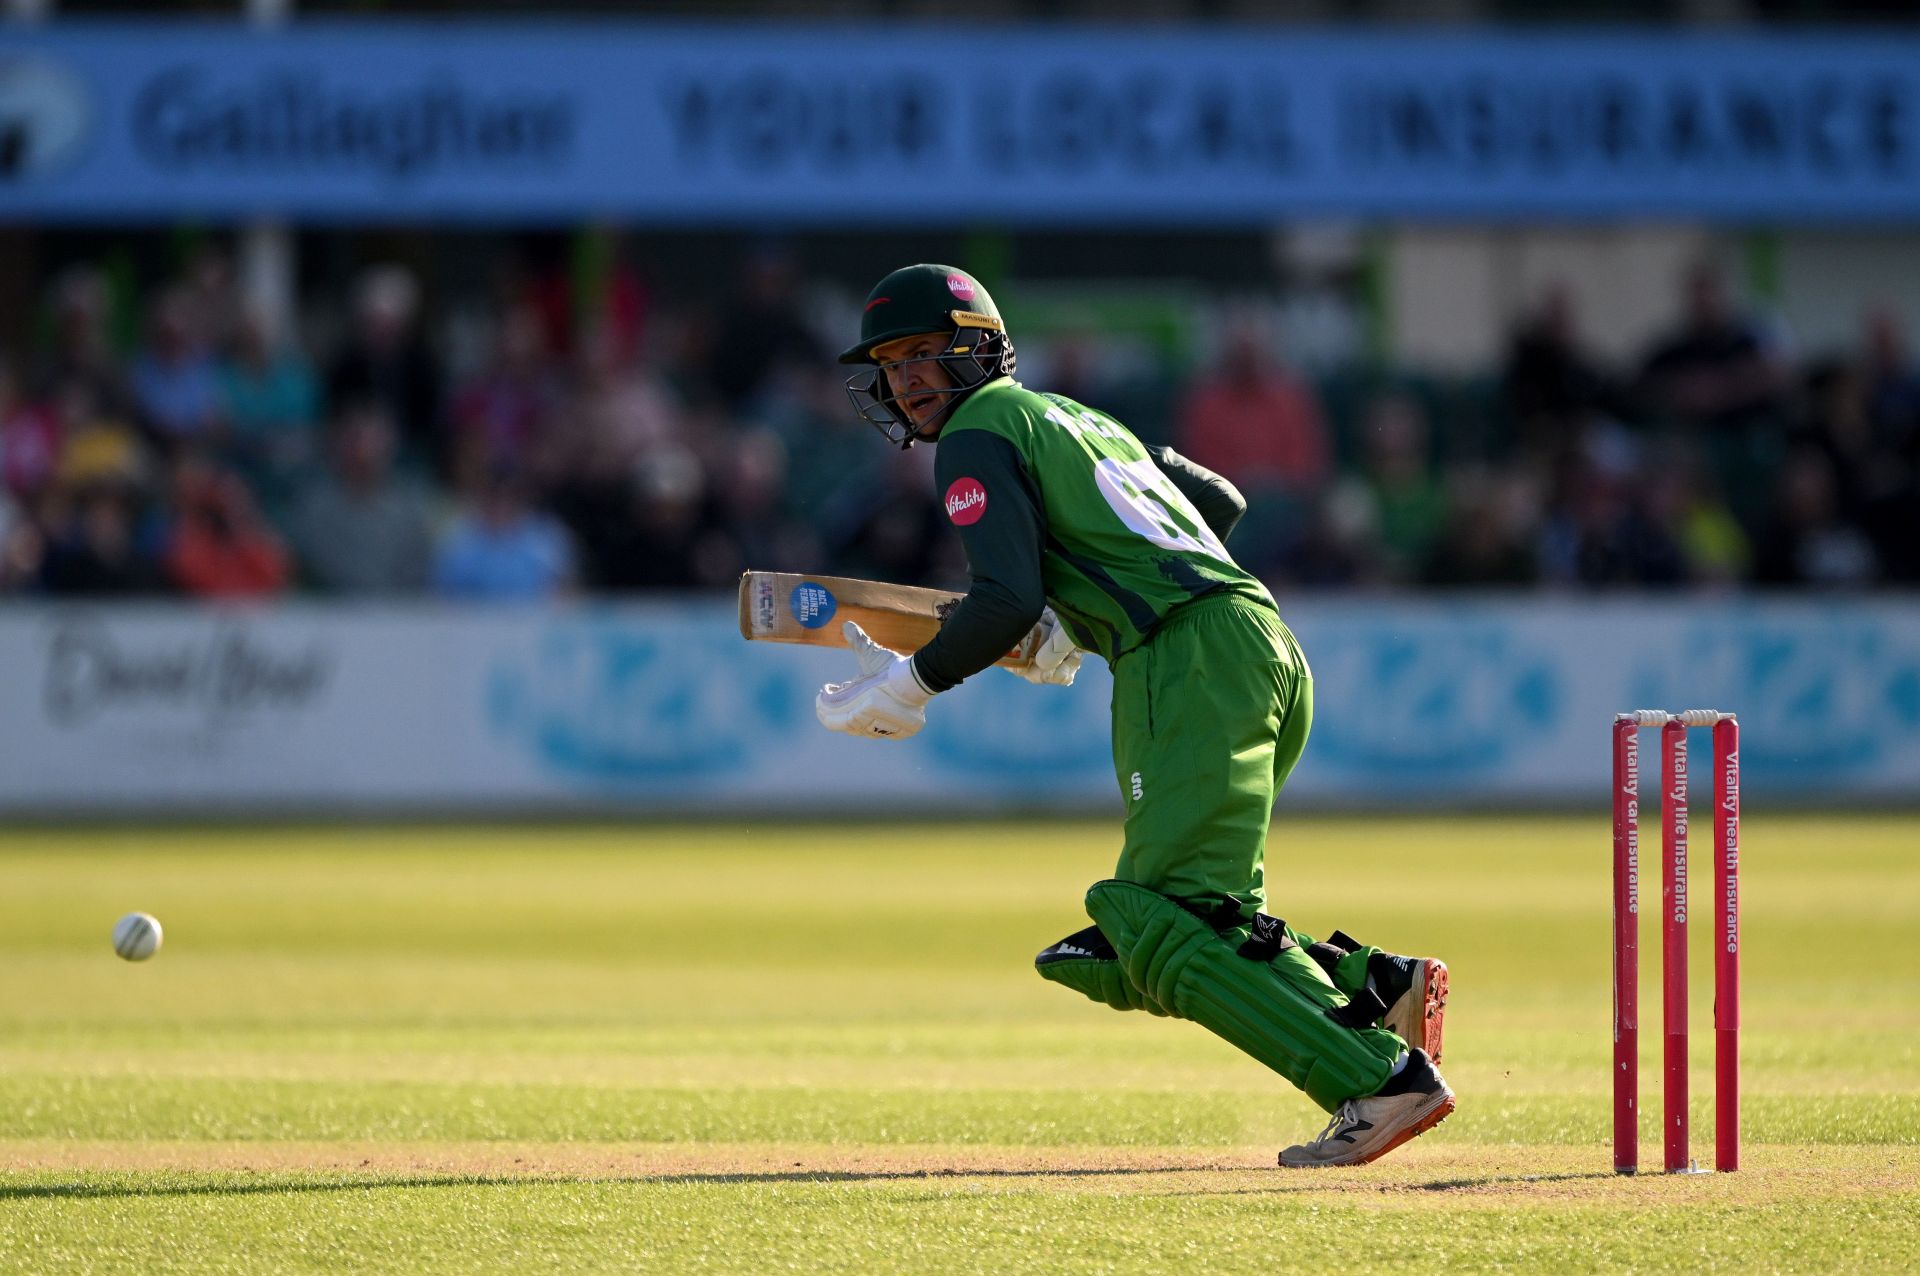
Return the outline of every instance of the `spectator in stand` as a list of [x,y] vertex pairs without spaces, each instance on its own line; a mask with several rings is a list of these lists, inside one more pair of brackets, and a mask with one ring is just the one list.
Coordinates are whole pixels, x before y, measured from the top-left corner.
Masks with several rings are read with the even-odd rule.
[[185,303],[188,326],[202,346],[210,351],[220,351],[232,347],[246,306],[241,299],[231,256],[223,247],[209,243],[194,250],[182,271],[178,288]]
[[631,468],[622,489],[623,502],[617,522],[610,523],[597,549],[602,565],[602,584],[615,590],[688,589],[712,582],[709,546],[712,533],[707,516],[707,471],[692,450],[676,443],[651,450]]
[[622,337],[617,329],[603,324],[588,332],[582,344],[572,403],[564,415],[573,433],[568,450],[575,460],[589,453],[605,453],[604,460],[625,472],[649,450],[682,440],[680,409],[671,389],[655,370],[641,348]]
[[507,306],[522,304],[531,306],[539,318],[546,349],[569,361],[583,356],[588,340],[605,341],[618,362],[634,357],[651,340],[654,298],[646,273],[637,261],[633,239],[604,225],[584,232],[542,234],[521,244],[513,280],[504,291]]
[[696,578],[692,559],[702,530],[706,480],[700,460],[681,440],[688,434],[678,402],[640,353],[626,354],[608,333],[589,336],[578,397],[567,417],[569,436],[566,465],[554,484],[549,505],[571,532],[578,549],[582,578],[592,589],[617,590],[690,587]]
[[1696,586],[1723,588],[1745,582],[1751,570],[1752,551],[1748,535],[1729,508],[1717,476],[1702,463],[1696,449],[1682,448],[1669,455],[1656,457],[1644,470],[1645,498],[1651,521],[1676,539],[1684,565],[1676,580]]
[[965,566],[954,561],[957,539],[949,535],[951,524],[932,490],[933,448],[917,447],[910,450],[884,453],[872,462],[881,467],[842,489],[840,504],[824,513],[825,543],[836,574],[937,588],[965,580]]
[[537,449],[552,446],[549,433],[556,421],[562,390],[551,364],[541,316],[532,306],[520,305],[505,312],[492,353],[478,374],[455,394],[451,411],[457,472],[470,479],[497,467],[528,471]]
[[1543,577],[1551,583],[1592,587],[1660,588],[1694,584],[1726,586],[1745,578],[1751,555],[1746,533],[1728,508],[1715,475],[1702,463],[1699,443],[1673,441],[1651,448],[1617,424],[1587,430],[1581,451],[1564,459],[1558,468],[1552,511],[1537,540]]
[[93,380],[77,377],[57,388],[53,405],[60,450],[53,481],[71,490],[102,483],[134,489],[143,486],[150,474],[150,459],[146,443],[130,424],[106,411],[96,399]]
[[736,292],[720,317],[709,356],[708,381],[723,407],[736,417],[756,410],[769,382],[785,378],[793,367],[811,367],[826,356],[817,338],[803,319],[810,311],[802,295],[797,264],[789,251],[779,245],[761,245],[747,256]]
[[1871,417],[1869,395],[1861,369],[1842,360],[1828,360],[1810,367],[1803,378],[1800,409],[1786,437],[1790,447],[1821,453],[1830,466],[1842,506],[1861,511],[1872,504],[1882,485],[1899,469],[1900,459],[1880,447]]
[[1592,587],[1630,587],[1675,583],[1685,575],[1685,554],[1670,516],[1677,514],[1664,499],[1657,518],[1648,519],[1639,488],[1646,482],[1642,448],[1623,431],[1588,433],[1581,452],[1564,459],[1557,471],[1549,515],[1539,532],[1537,555],[1544,577],[1551,583]]
[[1446,495],[1433,472],[1429,455],[1429,432],[1425,413],[1418,401],[1405,394],[1387,394],[1370,403],[1362,427],[1366,487],[1377,510],[1377,530],[1388,580],[1404,583],[1416,578],[1448,516]]
[[1816,452],[1825,459],[1835,484],[1837,508],[1871,540],[1882,576],[1901,581],[1914,579],[1916,557],[1920,557],[1920,497],[1916,490],[1913,461],[1900,450],[1897,433],[1878,428],[1872,416],[1872,398],[1864,371],[1850,363],[1836,361],[1814,367],[1806,378],[1805,412],[1788,438],[1792,449]]
[[1112,389],[1109,379],[1102,376],[1096,351],[1096,342],[1085,333],[1070,331],[1055,335],[1043,348],[1044,364],[1031,375],[1032,382],[1053,387],[1049,392],[1086,405],[1109,403]]
[[1681,471],[1677,465],[1654,463],[1642,472],[1627,504],[1626,517],[1620,531],[1625,582],[1645,587],[1672,588],[1691,583],[1695,569],[1687,542],[1692,501]]
[[1920,466],[1920,369],[1910,357],[1900,316],[1892,308],[1883,306],[1870,311],[1866,320],[1864,371],[1869,418],[1877,444],[1904,461],[1908,467]]
[[47,486],[54,474],[62,446],[60,415],[49,405],[27,399],[10,363],[0,358],[0,488],[26,500],[32,498]]
[[1572,293],[1563,283],[1549,286],[1535,311],[1515,331],[1510,341],[1502,376],[1504,395],[1522,450],[1536,454],[1553,454],[1566,445],[1574,434],[1573,425],[1611,399],[1610,386],[1593,359],[1581,348]]
[[[582,584],[593,590],[615,590],[633,587],[626,573],[637,567],[643,571],[665,567],[668,554],[648,563],[634,563],[634,542],[644,500],[637,494],[639,461],[596,432],[583,438],[563,476],[552,491],[547,505],[570,533],[576,546]],[[676,444],[649,452],[653,456],[685,451]]]
[[1791,453],[1777,480],[1773,515],[1757,541],[1755,557],[1755,582],[1769,586],[1861,587],[1872,583],[1880,570],[1871,541],[1839,503],[1839,485],[1830,459],[1819,451],[1802,447]]
[[1452,475],[1449,519],[1425,565],[1421,582],[1433,587],[1524,587],[1538,580],[1538,564],[1531,543],[1534,517],[1527,485],[1509,476],[1474,468]]
[[1642,367],[1639,383],[1644,404],[1663,421],[1695,428],[1736,431],[1782,410],[1788,380],[1782,349],[1760,322],[1737,311],[1722,273],[1712,264],[1699,264],[1685,278],[1682,325],[1655,345]]
[[825,363],[794,380],[795,393],[768,414],[769,423],[787,447],[786,505],[817,533],[825,527],[832,511],[849,508],[861,498],[851,490],[867,480],[875,462],[872,427],[849,411],[843,380]]
[[178,462],[174,474],[174,516],[161,551],[163,566],[174,585],[189,596],[226,599],[260,597],[280,593],[286,588],[290,574],[288,556],[278,536],[259,515],[250,493],[237,475],[191,455]]
[[574,580],[573,551],[564,528],[551,517],[530,507],[520,476],[509,468],[495,468],[484,475],[478,494],[441,540],[432,569],[433,588],[440,596],[464,601],[516,602],[552,599],[566,590]]
[[215,361],[192,327],[192,307],[186,293],[177,287],[168,287],[155,299],[149,315],[147,343],[136,355],[131,365],[130,380],[138,423],[167,455],[217,445],[224,434],[223,399]]
[[1278,583],[1301,588],[1367,588],[1381,584],[1385,574],[1380,549],[1379,508],[1363,482],[1348,478],[1333,482],[1316,495],[1298,532],[1276,554],[1272,548],[1257,558],[1240,558],[1242,551],[1237,544],[1233,553],[1247,566]]
[[136,512],[130,492],[104,487],[79,490],[54,503],[44,558],[40,566],[38,587],[50,596],[105,597],[160,592],[165,580],[157,564],[137,543]]
[[288,500],[294,480],[314,458],[314,436],[318,415],[318,386],[310,363],[294,341],[277,338],[262,312],[248,309],[238,320],[229,354],[219,364],[223,416],[228,425],[228,453],[243,476],[274,505]]
[[1314,392],[1274,357],[1262,325],[1244,318],[1231,323],[1218,366],[1189,390],[1177,413],[1177,448],[1197,463],[1230,479],[1253,501],[1264,491],[1278,491],[1301,497],[1326,480],[1331,462],[1328,433]]
[[307,487],[289,516],[289,529],[305,581],[325,592],[356,595],[414,593],[425,588],[433,549],[432,508],[424,491],[394,475],[395,433],[382,408],[369,404],[345,411],[330,433],[331,470]]
[[815,571],[824,557],[817,537],[809,526],[791,516],[787,508],[787,448],[773,431],[764,427],[742,432],[723,453],[716,501],[717,532],[709,552],[703,553],[699,565],[703,584],[718,587],[738,578],[742,570],[753,569],[798,572]]
[[103,413],[118,418],[130,418],[133,410],[132,397],[108,332],[113,310],[111,290],[103,273],[92,267],[76,267],[60,277],[53,289],[54,346],[36,366],[28,385],[29,394],[38,399],[53,399],[72,383],[82,383]]
[[358,287],[354,332],[330,369],[327,380],[329,407],[336,413],[362,403],[374,403],[396,427],[406,458],[415,466],[426,466],[443,475],[451,463],[442,415],[440,366],[419,328],[419,291],[412,275],[402,267],[388,265],[366,272]]
[[32,585],[37,578],[44,555],[44,542],[37,524],[4,489],[0,486],[0,596],[17,592]]
[[1908,354],[1904,332],[1898,314],[1883,306],[1868,314],[1863,376],[1866,417],[1876,459],[1868,510],[1863,512],[1887,579],[1908,584],[1920,582],[1920,369]]

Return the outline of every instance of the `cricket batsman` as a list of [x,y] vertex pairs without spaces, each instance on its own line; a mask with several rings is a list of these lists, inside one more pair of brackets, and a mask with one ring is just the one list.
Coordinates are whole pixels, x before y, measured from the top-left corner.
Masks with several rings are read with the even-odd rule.
[[1090,887],[1084,905],[1094,925],[1048,947],[1035,958],[1038,974],[1112,1007],[1195,1021],[1280,1074],[1332,1115],[1319,1137],[1281,1152],[1284,1167],[1366,1164],[1436,1125],[1453,1111],[1456,1099],[1437,1069],[1448,975],[1440,961],[1393,956],[1337,933],[1321,942],[1266,914],[1263,858],[1273,799],[1302,753],[1312,723],[1312,681],[1308,663],[1263,584],[1236,564],[1223,543],[1246,506],[1230,483],[1164,448],[1147,448],[1121,424],[1096,410],[1015,382],[1015,352],[995,304],[975,278],[953,267],[920,263],[886,275],[867,297],[859,339],[839,361],[864,366],[846,382],[858,414],[900,447],[937,442],[936,489],[968,555],[972,586],[935,638],[910,656],[888,651],[848,624],[861,676],[822,688],[815,707],[824,726],[856,736],[899,740],[920,730],[931,699],[993,664],[1038,622],[1049,626],[1039,657],[1021,675],[1039,684],[1070,685],[1084,651],[1098,652],[1112,668],[1112,750],[1126,810],[1123,847],[1113,877]]

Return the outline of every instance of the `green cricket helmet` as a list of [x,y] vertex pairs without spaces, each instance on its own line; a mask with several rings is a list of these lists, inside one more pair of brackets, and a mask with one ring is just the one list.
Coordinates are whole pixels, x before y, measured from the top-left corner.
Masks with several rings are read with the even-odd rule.
[[[903,449],[936,438],[944,421],[966,395],[988,381],[1015,372],[1015,353],[997,308],[985,289],[968,273],[946,265],[920,264],[893,271],[871,290],[863,310],[860,341],[840,355],[841,364],[869,364],[848,379],[846,387],[858,415]],[[923,358],[941,364],[955,384],[927,392],[947,399],[938,412],[916,427],[906,405],[893,393],[886,371],[909,361],[879,362],[874,349],[899,339],[933,333],[950,335],[944,351]]]

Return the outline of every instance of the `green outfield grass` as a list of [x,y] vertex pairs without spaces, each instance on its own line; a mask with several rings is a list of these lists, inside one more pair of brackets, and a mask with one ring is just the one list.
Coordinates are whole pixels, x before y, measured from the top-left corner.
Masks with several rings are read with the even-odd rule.
[[[1737,1177],[1619,1179],[1609,1173],[1607,840],[1602,819],[1284,820],[1271,850],[1272,910],[1316,934],[1337,927],[1453,966],[1447,1072],[1462,1101],[1452,1121],[1364,1171],[1281,1172],[1273,1154],[1325,1120],[1306,1100],[1194,1026],[1102,1010],[1032,976],[1031,954],[1082,924],[1080,893],[1111,866],[1115,831],[1101,824],[870,825],[0,832],[0,1271],[733,1271],[1130,1272],[1288,1270],[1916,1270],[1920,1261],[1920,819],[1753,814],[1744,830],[1746,1165]],[[1695,926],[1694,1148],[1711,1156],[1708,926]],[[112,956],[111,923],[134,908],[163,919],[166,949],[142,966]],[[1643,1026],[1647,1112],[1657,1112],[1658,966],[1649,908]],[[1643,1123],[1643,1164],[1660,1155],[1652,1116]]]

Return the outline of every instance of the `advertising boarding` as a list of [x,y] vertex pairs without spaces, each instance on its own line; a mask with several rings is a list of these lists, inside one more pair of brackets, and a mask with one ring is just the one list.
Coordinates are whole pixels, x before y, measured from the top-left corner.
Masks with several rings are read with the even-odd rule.
[[[992,669],[931,702],[926,730],[906,741],[862,741],[825,732],[812,715],[815,690],[854,671],[846,651],[742,642],[730,602],[517,609],[285,607],[261,610],[12,607],[0,612],[0,816],[131,812],[462,813],[904,814],[1014,810],[1112,812],[1121,800],[1108,749],[1108,674],[1096,657],[1071,688],[1036,687]],[[1906,602],[1481,602],[1298,601],[1283,608],[1310,658],[1317,696],[1312,737],[1285,801],[1361,808],[1606,803],[1610,718],[1621,709],[1710,707],[1739,713],[1747,801],[1839,805],[1920,797],[1920,606]]]
[[1920,40],[1907,34],[1803,31],[1347,32],[1280,27],[711,26],[617,22],[522,24],[299,21],[271,31],[196,22],[60,24],[0,31],[0,223],[105,222],[164,218],[572,222],[586,216],[691,225],[1256,224],[1297,216],[1677,218],[1910,222],[1920,214]]

